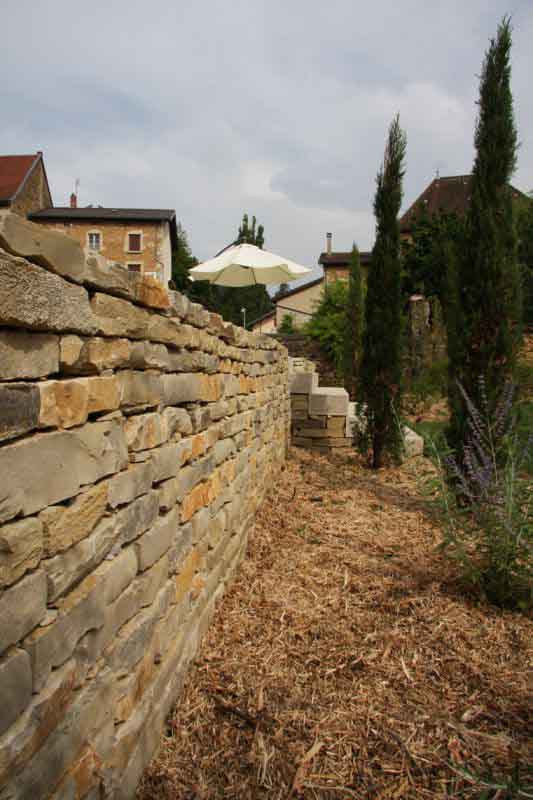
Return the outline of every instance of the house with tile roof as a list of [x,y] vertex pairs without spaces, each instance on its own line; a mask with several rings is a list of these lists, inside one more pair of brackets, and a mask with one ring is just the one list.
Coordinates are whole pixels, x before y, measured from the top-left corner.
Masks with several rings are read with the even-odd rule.
[[42,152],[38,152],[34,154],[18,155],[0,155],[0,212],[5,211],[18,214],[25,217],[29,213],[38,211],[52,206],[52,200]]
[[175,209],[108,208],[99,206],[78,207],[76,194],[71,194],[70,207],[52,207],[39,210],[28,215],[31,221],[62,232],[76,239],[87,255],[101,255],[111,261],[121,264],[130,271],[153,275],[165,286],[171,278],[172,252],[177,246],[177,226]]
[[[415,221],[422,212],[430,216],[441,214],[454,214],[460,217],[465,216],[470,206],[472,175],[457,175],[453,176],[436,176],[400,218],[400,232],[402,239],[410,239]],[[512,195],[514,200],[527,199],[526,195],[510,185]]]

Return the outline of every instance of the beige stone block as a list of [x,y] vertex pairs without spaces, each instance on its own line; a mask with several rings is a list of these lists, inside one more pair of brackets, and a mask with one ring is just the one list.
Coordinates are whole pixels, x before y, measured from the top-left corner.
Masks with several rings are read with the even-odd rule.
[[23,649],[12,648],[0,659],[0,696],[2,700],[2,712],[0,716],[0,736],[2,736],[17,719],[29,704],[32,696],[32,681],[30,661],[29,656]]
[[162,344],[156,344],[144,341],[137,341],[132,344],[131,361],[132,368],[137,369],[152,369],[169,370],[170,358],[166,346]]
[[49,334],[29,333],[25,331],[4,329],[0,333],[0,380],[13,380],[41,378],[58,371],[59,365],[59,336]]
[[97,567],[110,551],[117,537],[117,517],[108,517],[100,521],[91,534],[67,550],[49,559],[42,560],[41,564],[47,575],[48,599],[48,605],[52,604]]
[[201,508],[208,505],[210,501],[210,485],[207,483],[201,483],[192,489],[192,490],[183,500],[181,507],[181,521],[186,522]]
[[0,251],[0,325],[22,327],[40,331],[78,332],[88,334],[96,333],[96,325],[89,303],[87,291],[82,286],[77,286],[46,270],[29,262]]
[[106,336],[128,337],[136,339],[147,338],[151,317],[150,313],[144,309],[138,307],[126,300],[99,293],[96,293],[91,300],[91,306],[98,332]]
[[158,405],[162,399],[161,382],[161,377],[157,372],[124,370],[118,374],[117,378],[120,389],[120,403],[122,407],[148,407]]
[[198,549],[193,549],[186,558],[175,578],[175,599],[176,603],[180,603],[183,598],[192,588],[194,577],[201,565],[202,559]]
[[79,244],[71,238],[58,232],[49,230],[40,225],[32,223],[17,214],[6,214],[0,216],[0,246],[9,252],[17,256],[21,256],[54,272],[67,277],[71,280],[81,283],[85,272],[85,257]]
[[77,496],[70,505],[62,506],[53,506],[41,512],[39,519],[43,526],[43,535],[44,553],[47,557],[51,557],[69,548],[73,545],[89,536],[103,516],[105,512],[108,499],[108,486],[106,482],[102,482]]
[[130,502],[141,495],[146,493],[151,489],[153,478],[153,467],[150,461],[139,465],[130,464],[127,469],[110,479],[108,486],[108,503],[112,509]]
[[175,535],[176,531],[179,526],[179,513],[176,509],[157,520],[154,526],[140,537],[135,543],[139,567],[139,570],[142,572],[149,568],[165,554],[169,550]]
[[0,596],[0,654],[12,645],[16,644],[34,628],[38,625],[45,615],[46,611],[46,580],[45,573],[40,570],[23,578],[6,590]]
[[310,415],[336,416],[347,416],[348,412],[348,395],[345,389],[334,387],[321,387],[309,394],[309,411]]
[[125,435],[129,450],[140,451],[151,449],[159,446],[167,441],[169,437],[169,431],[166,417],[159,413],[147,413],[149,414],[136,415],[128,418],[124,424]]
[[159,497],[157,491],[154,490],[140,497],[129,505],[121,509],[115,517],[117,525],[116,547],[120,547],[136,539],[153,525],[158,516],[159,510]]
[[158,483],[162,481],[173,477],[177,475],[181,467],[191,458],[192,452],[192,445],[191,438],[187,438],[175,443],[164,445],[154,451],[152,458],[152,462],[154,473],[154,482]]
[[60,359],[61,371],[69,373],[94,373],[109,369],[123,368],[130,365],[131,349],[130,342],[126,339],[81,338],[75,335],[61,336],[60,345]]
[[99,412],[111,411],[119,408],[120,402],[120,390],[118,380],[116,376],[101,376],[88,378],[88,414]]
[[33,517],[0,527],[0,589],[13,584],[29,570],[38,566],[43,554],[43,532],[42,523]]
[[31,658],[33,679],[33,692],[40,691],[45,685],[52,669],[61,665],[70,658],[78,642],[88,631],[101,628],[104,623],[105,594],[102,580],[98,580],[94,575],[90,575],[69,594],[58,602],[59,615],[54,623],[44,628],[38,628],[25,639],[23,643]]
[[47,381],[39,383],[40,401],[39,427],[55,427],[68,428],[83,424],[88,418],[89,386],[86,377],[57,381]]

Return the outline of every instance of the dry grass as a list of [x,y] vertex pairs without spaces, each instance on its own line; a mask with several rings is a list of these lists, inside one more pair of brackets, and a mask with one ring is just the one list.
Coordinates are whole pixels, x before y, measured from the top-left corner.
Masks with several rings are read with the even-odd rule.
[[523,616],[481,605],[459,593],[450,567],[435,550],[440,531],[418,490],[417,477],[430,466],[423,460],[372,475],[352,456],[325,457],[294,449],[286,469],[260,511],[245,560],[232,587],[221,604],[176,709],[169,719],[159,756],[147,769],[138,796],[141,800],[240,798],[409,798],[480,797],[480,790],[459,774],[463,767],[477,773],[510,774],[514,765],[532,763],[532,720],[528,703],[528,649],[532,643],[533,623]]

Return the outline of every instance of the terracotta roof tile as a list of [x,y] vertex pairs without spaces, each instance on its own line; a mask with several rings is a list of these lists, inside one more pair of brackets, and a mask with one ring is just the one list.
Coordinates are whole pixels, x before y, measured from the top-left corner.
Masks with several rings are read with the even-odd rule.
[[27,155],[6,155],[0,156],[0,202],[5,204],[12,199],[18,190],[36,161],[40,156],[40,154],[31,154]]

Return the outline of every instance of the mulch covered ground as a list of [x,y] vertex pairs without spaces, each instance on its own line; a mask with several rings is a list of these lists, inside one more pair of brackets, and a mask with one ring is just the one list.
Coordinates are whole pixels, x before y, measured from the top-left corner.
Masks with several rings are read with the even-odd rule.
[[518,763],[522,771],[533,762],[533,719],[528,676],[533,638],[533,622],[520,614],[500,611],[461,594],[452,568],[435,549],[440,539],[438,524],[420,491],[420,479],[431,469],[424,458],[409,462],[406,466],[373,474],[354,456],[326,457],[294,449],[286,468],[261,510],[237,579],[219,607],[175,712],[171,715],[158,759],[147,769],[138,797],[142,800],[233,798],[418,798],[508,796],[484,795],[464,774],[510,776]]

